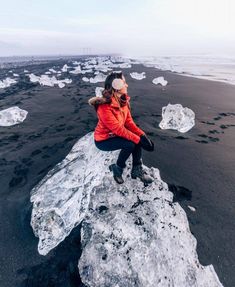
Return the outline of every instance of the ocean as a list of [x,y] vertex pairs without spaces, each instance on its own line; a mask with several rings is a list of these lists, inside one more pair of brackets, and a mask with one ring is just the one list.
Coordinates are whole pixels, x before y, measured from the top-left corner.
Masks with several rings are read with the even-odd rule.
[[205,55],[201,56],[195,55],[197,56],[175,56],[153,57],[140,57],[135,59],[147,67],[153,67],[157,68],[161,70],[174,72],[185,76],[189,76],[204,79],[223,82],[235,85],[235,57],[229,56],[211,56]]

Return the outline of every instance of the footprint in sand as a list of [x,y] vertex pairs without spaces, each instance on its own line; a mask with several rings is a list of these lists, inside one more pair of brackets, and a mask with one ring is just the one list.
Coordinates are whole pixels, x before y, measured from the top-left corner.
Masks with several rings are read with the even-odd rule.
[[42,152],[41,150],[37,149],[38,150],[34,150],[31,154],[31,156],[34,156]]
[[218,132],[220,131],[213,129],[215,130],[209,130],[209,133],[212,134],[216,134],[225,133],[222,131],[223,132]]
[[220,125],[220,128],[223,129],[227,129],[229,127],[235,127],[235,124],[229,124],[225,125]]
[[9,183],[9,187],[20,187],[24,186],[27,182],[27,174],[29,170],[28,168],[24,167],[23,168],[21,164],[15,167],[14,170],[15,177],[13,177]]
[[208,125],[215,125],[215,123],[208,121],[201,121],[201,123],[204,123]]
[[199,134],[198,136],[204,139],[202,140],[196,140],[196,142],[201,143],[208,143],[209,141],[214,142],[218,142],[219,140],[219,138],[215,138],[210,136],[208,136],[204,134]]
[[178,139],[183,140],[189,139],[187,137],[181,136],[177,136],[174,138]]

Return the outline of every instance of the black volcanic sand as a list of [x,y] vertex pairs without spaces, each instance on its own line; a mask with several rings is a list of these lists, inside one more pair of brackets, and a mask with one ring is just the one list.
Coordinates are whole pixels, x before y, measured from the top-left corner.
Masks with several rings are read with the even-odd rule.
[[[234,189],[235,183],[235,155],[234,151],[235,131],[235,86],[177,75],[170,72],[163,72],[153,68],[148,68],[135,64],[132,69],[122,69],[129,85],[129,93],[132,99],[132,113],[136,122],[154,141],[156,148],[154,153],[144,153],[144,163],[159,169],[163,180],[167,182],[174,195],[174,200],[179,202],[187,214],[191,231],[197,239],[197,250],[200,262],[204,265],[212,264],[224,286],[235,287],[234,261],[235,255]],[[61,60],[48,63],[18,68],[13,71],[21,75],[19,83],[6,89],[0,89],[0,110],[16,105],[29,112],[25,121],[18,125],[7,127],[0,127],[0,179],[1,205],[0,209],[1,251],[1,287],[61,286],[82,286],[77,267],[77,263],[81,253],[80,240],[80,227],[75,228],[63,242],[46,256],[40,256],[37,251],[38,239],[34,236],[30,223],[32,206],[30,202],[30,191],[57,163],[63,160],[77,140],[94,129],[97,121],[95,112],[86,102],[93,95],[96,87],[104,83],[90,84],[81,81],[82,75],[71,75],[64,72],[61,78],[69,77],[74,81],[63,89],[42,86],[30,82],[22,73],[25,68],[39,76],[50,68],[61,68],[66,63]],[[169,103],[174,104],[179,103],[192,109],[196,115],[196,125],[189,132],[182,134],[173,130],[162,130],[157,126],[161,120],[161,108]],[[170,82],[165,88],[152,84],[152,79],[158,76],[163,76]],[[133,79],[128,74],[133,71],[140,72],[145,71],[147,78],[140,81]],[[5,69],[0,71],[0,79],[5,78],[9,71]],[[188,205],[197,208],[195,212],[189,209]],[[86,74],[89,78],[93,74]]]

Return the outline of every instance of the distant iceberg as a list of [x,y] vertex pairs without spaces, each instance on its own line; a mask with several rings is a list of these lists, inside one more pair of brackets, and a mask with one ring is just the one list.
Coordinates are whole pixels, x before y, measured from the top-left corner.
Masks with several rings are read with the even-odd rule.
[[168,82],[168,81],[165,80],[164,77],[156,77],[158,78],[154,78],[152,81],[153,83],[157,85],[157,84],[161,84],[162,86],[166,86]]
[[168,105],[162,108],[162,120],[158,126],[162,129],[173,129],[177,130],[182,133],[184,133],[190,130],[195,124],[195,113],[190,109],[186,107],[184,109],[181,104],[177,104],[171,105],[173,104],[168,104]]
[[159,286],[203,286],[218,287],[222,286],[212,265],[204,267],[200,264],[196,251],[196,240],[190,231],[186,214],[179,204],[173,201],[173,194],[169,191],[166,183],[161,180],[158,168],[145,168],[155,180],[150,186],[144,187],[142,182],[130,178],[131,161],[129,161],[124,172],[125,183],[121,185],[116,184],[107,166],[116,161],[118,151],[110,152],[99,151],[95,146],[93,133],[89,133],[79,140],[73,147],[71,151],[62,162],[57,164],[32,190],[31,197],[33,208],[31,219],[31,224],[35,234],[39,239],[38,249],[40,254],[45,255],[65,238],[75,226],[82,222],[81,236],[82,244],[82,253],[79,263],[79,270],[82,281],[86,286],[107,286],[111,287],[124,286],[155,287],[157,281]]
[[14,106],[0,111],[0,126],[10,126],[21,123],[22,122],[26,119],[28,112],[25,110],[18,108],[20,107]]
[[143,80],[142,79],[146,78],[145,72],[139,73],[135,72],[131,72],[133,73],[130,73],[130,76],[135,79],[139,80]]

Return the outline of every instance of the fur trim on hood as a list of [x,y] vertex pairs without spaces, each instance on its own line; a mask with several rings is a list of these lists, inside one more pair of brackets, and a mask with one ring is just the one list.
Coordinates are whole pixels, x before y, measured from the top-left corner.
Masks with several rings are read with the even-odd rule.
[[88,100],[89,105],[94,106],[96,105],[108,103],[106,98],[102,97],[99,97],[95,96],[97,97],[93,97]]
[[93,97],[88,100],[89,105],[93,105],[93,106],[97,107],[97,105],[102,104],[111,103],[112,93],[111,95],[110,91],[104,90],[102,93],[102,97]]

